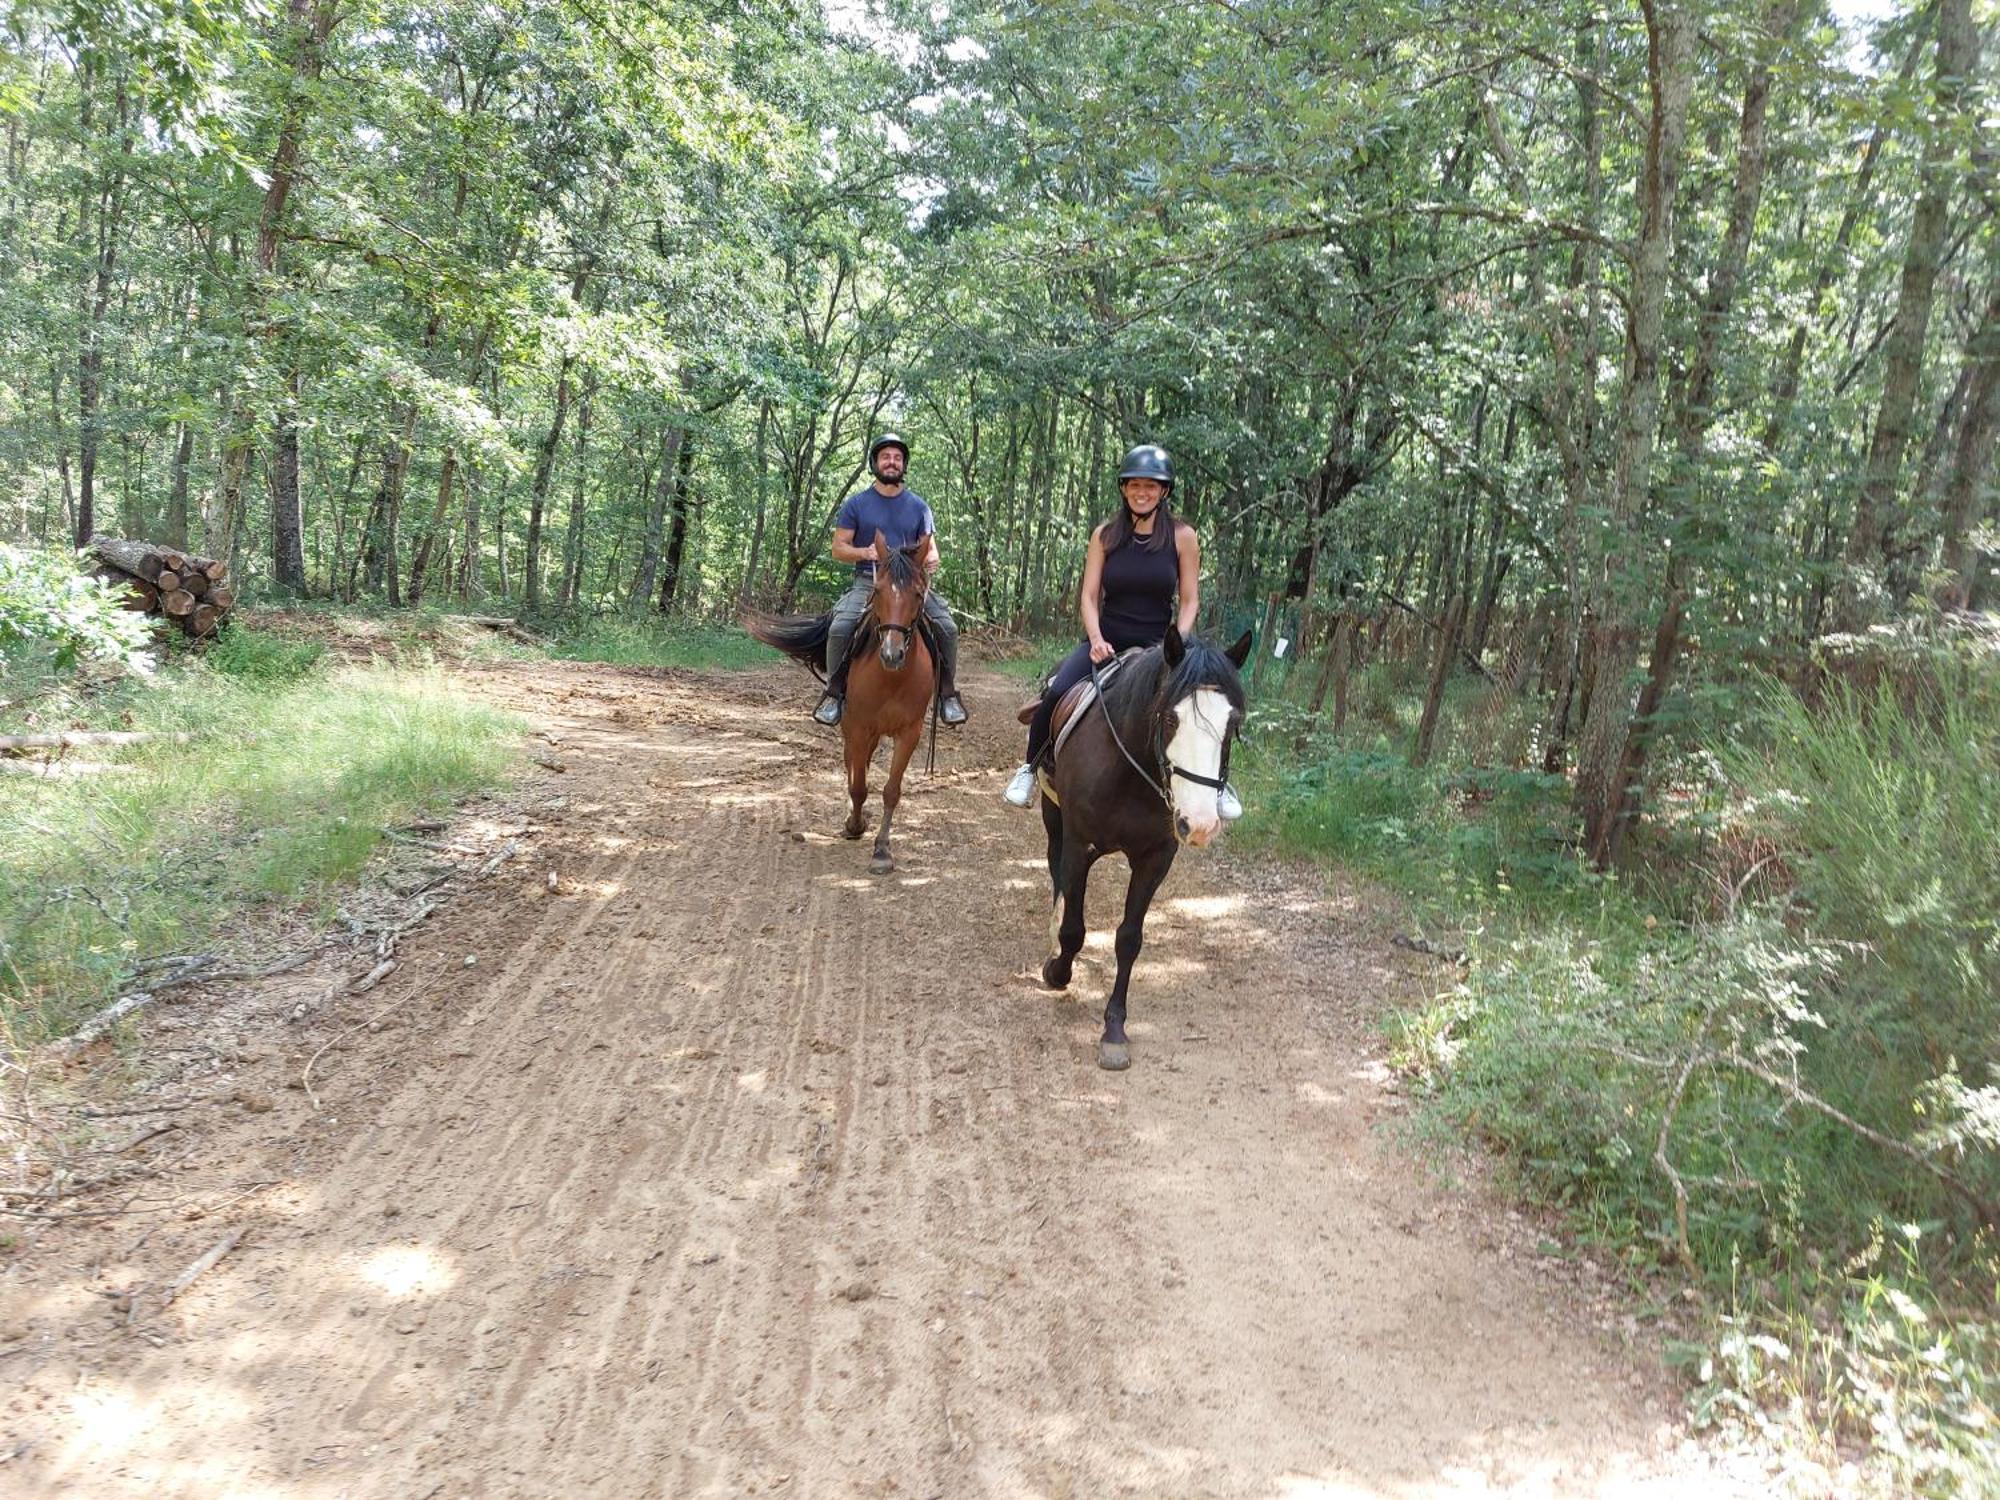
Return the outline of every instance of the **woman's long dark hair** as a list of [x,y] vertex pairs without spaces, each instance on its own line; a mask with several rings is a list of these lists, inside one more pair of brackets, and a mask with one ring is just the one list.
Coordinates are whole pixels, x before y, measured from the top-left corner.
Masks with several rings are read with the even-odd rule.
[[1163,494],[1154,514],[1154,528],[1150,535],[1141,536],[1135,532],[1130,507],[1126,504],[1121,490],[1121,503],[1117,512],[1104,523],[1103,544],[1107,554],[1132,541],[1142,550],[1157,551],[1163,546],[1172,546],[1175,534],[1175,519],[1170,505],[1171,491]]

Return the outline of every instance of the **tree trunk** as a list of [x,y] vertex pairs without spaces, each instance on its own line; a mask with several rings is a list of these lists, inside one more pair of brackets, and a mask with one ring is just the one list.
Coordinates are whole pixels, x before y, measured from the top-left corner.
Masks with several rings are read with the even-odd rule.
[[188,484],[194,438],[193,424],[183,421],[178,426],[178,434],[171,472],[171,482],[164,529],[165,539],[170,545],[184,549],[188,544]]
[[1970,544],[1970,532],[1975,520],[1985,512],[1992,487],[1996,432],[2000,432],[2000,266],[1995,267],[1983,316],[1967,343],[1966,360],[1971,378],[1953,460],[1944,488],[1941,565],[1946,574],[1942,602],[1951,607],[1968,608],[1974,595],[1976,550]]
[[593,417],[596,377],[594,370],[586,376],[583,393],[578,404],[578,430],[576,454],[576,472],[564,542],[562,576],[557,600],[564,608],[573,605],[580,590],[583,567],[583,550],[588,478],[587,447]]
[[[1852,190],[1832,243],[1820,261],[1804,311],[1796,323],[1777,380],[1772,384],[1772,412],[1759,442],[1762,455],[1767,462],[1774,454],[1789,424],[1802,378],[1804,355],[1811,328],[1823,318],[1828,294],[1847,265],[1847,253],[1855,229],[1871,200],[1876,165],[1890,133],[1887,124],[1877,124],[1862,154]],[[1907,52],[1898,77],[1899,88],[1912,78],[1922,52],[1921,34]]]
[[1972,23],[1969,0],[1938,0],[1934,109],[1924,147],[1920,191],[1907,240],[1896,312],[1884,348],[1884,385],[1852,526],[1842,558],[1847,569],[1836,598],[1835,627],[1848,632],[1862,628],[1876,612],[1876,587],[1867,575],[1879,567],[1886,573],[1897,570],[1908,547],[1898,489],[1920,381],[1925,341],[1931,318],[1937,273],[1949,226],[1950,203],[1955,182],[1956,130],[1978,54],[1978,37]]
[[658,608],[662,615],[672,613],[682,578],[690,516],[691,474],[695,451],[692,430],[684,427],[681,431],[675,458],[675,477],[669,509],[669,535],[660,584]]
[[[1714,421],[1714,396],[1723,338],[1747,261],[1768,162],[1767,120],[1773,77],[1772,55],[1789,37],[1799,14],[1800,0],[1774,0],[1764,18],[1759,54],[1748,75],[1739,122],[1736,170],[1725,232],[1697,314],[1696,346],[1681,388],[1675,427],[1679,495],[1691,492],[1700,483],[1706,436]],[[1661,588],[1662,610],[1656,622],[1647,679],[1620,748],[1606,820],[1603,861],[1615,860],[1637,815],[1638,782],[1661,705],[1672,680],[1690,577],[1686,548],[1669,552]]]
[[408,593],[408,606],[415,608],[421,605],[425,589],[427,571],[434,547],[442,541],[448,546],[446,533],[449,504],[457,466],[456,449],[448,447],[442,458],[436,499],[424,533],[417,545],[411,566]]
[[768,483],[769,471],[767,442],[771,407],[769,398],[760,401],[754,441],[755,480],[754,485],[755,517],[739,594],[741,599],[746,601],[756,597],[762,549],[768,509]]
[[[96,192],[96,238],[92,287],[85,295],[85,314],[78,353],[79,451],[76,545],[82,546],[95,529],[95,484],[102,433],[102,385],[104,326],[108,312],[121,233],[126,158],[130,151],[129,100],[122,77],[116,93],[118,155],[115,166]],[[86,142],[92,130],[90,68],[86,67],[81,83],[81,121]],[[78,229],[82,229],[86,218],[80,207]]]
[[553,476],[556,455],[560,445],[571,399],[570,375],[576,356],[565,354],[560,365],[554,396],[554,410],[547,433],[539,446],[537,464],[531,488],[527,536],[522,568],[524,580],[524,608],[531,613],[539,607],[541,599],[540,564],[543,519]]
[[1455,594],[1449,602],[1436,646],[1412,758],[1412,765],[1422,766],[1428,763],[1432,753],[1436,728],[1441,714],[1442,698],[1457,658],[1459,641],[1466,615],[1466,600],[1463,594]]
[[650,605],[658,579],[665,541],[668,511],[676,473],[675,461],[682,438],[682,428],[669,426],[662,429],[660,455],[639,560],[627,601],[627,610],[634,614],[642,613]]
[[1631,620],[1641,586],[1633,564],[1644,555],[1641,519],[1659,423],[1663,327],[1674,236],[1674,207],[1679,183],[1694,70],[1695,25],[1692,15],[1676,3],[1647,5],[1649,87],[1652,105],[1644,164],[1638,186],[1640,230],[1633,266],[1623,388],[1613,446],[1613,467],[1603,539],[1595,562],[1592,689],[1581,737],[1574,799],[1591,859],[1601,867],[1614,856],[1617,776],[1630,723],[1631,701],[1628,680],[1636,654],[1636,632]]
[[295,598],[304,595],[306,586],[303,546],[303,515],[300,485],[300,462],[297,414],[301,391],[300,375],[295,365],[287,374],[287,395],[276,416],[270,473],[273,582],[279,592]]
[[[288,0],[283,42],[297,48],[281,107],[279,137],[266,177],[245,322],[253,338],[276,341],[286,331],[263,314],[281,249],[288,201],[300,173],[308,104],[306,85],[320,77],[326,42],[336,21],[336,0]],[[222,466],[218,507],[230,528],[229,542],[232,553],[238,541],[249,452],[262,422],[252,403],[255,382],[245,378],[236,384],[241,403],[234,409]],[[274,509],[273,555],[279,586],[301,592],[304,587],[302,551],[289,547],[284,530],[302,531],[302,520],[295,505],[287,516]],[[290,566],[294,554],[299,559],[295,573]],[[296,499],[295,481],[290,496]]]

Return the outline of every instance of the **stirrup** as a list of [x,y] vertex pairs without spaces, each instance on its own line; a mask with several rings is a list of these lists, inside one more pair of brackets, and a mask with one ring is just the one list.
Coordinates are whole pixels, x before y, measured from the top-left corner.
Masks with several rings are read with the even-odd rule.
[[1016,772],[1003,793],[1003,799],[1010,805],[1025,809],[1033,804],[1037,787],[1036,772],[1033,763],[1023,763]]
[[823,695],[811,714],[814,721],[828,727],[837,726],[841,720],[843,708],[843,700],[841,696],[828,692]]
[[945,724],[951,726],[963,725],[967,720],[968,715],[956,689],[943,695],[940,701],[939,718]]

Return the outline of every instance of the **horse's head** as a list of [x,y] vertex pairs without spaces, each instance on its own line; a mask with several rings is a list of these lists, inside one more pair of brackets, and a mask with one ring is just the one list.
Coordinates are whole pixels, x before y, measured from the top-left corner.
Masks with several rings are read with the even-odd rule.
[[924,538],[902,549],[891,549],[878,532],[874,541],[875,564],[870,610],[875,624],[879,659],[886,670],[897,671],[905,665],[912,634],[923,611],[929,580],[920,562],[929,550],[929,538]]
[[1216,799],[1226,777],[1229,748],[1244,718],[1245,699],[1238,671],[1248,657],[1252,638],[1248,630],[1224,652],[1197,637],[1185,637],[1171,624],[1162,645],[1162,666],[1154,702],[1160,756],[1178,839],[1198,847],[1206,846],[1221,828]]

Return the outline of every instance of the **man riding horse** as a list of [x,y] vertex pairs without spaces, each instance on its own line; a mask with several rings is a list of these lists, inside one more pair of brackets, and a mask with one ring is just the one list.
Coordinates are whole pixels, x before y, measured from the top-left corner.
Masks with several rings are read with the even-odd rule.
[[[836,561],[854,564],[854,580],[833,607],[826,643],[827,686],[812,718],[828,727],[840,723],[846,687],[849,649],[855,630],[868,608],[875,567],[877,537],[892,551],[902,551],[923,540],[929,544],[920,562],[926,574],[934,576],[940,564],[932,511],[924,499],[903,483],[908,465],[908,445],[893,431],[873,440],[867,458],[875,483],[847,498],[836,515],[831,550]],[[933,588],[925,594],[924,613],[936,640],[940,686],[939,718],[947,725],[962,725],[968,716],[955,687],[958,630],[943,596]]]

